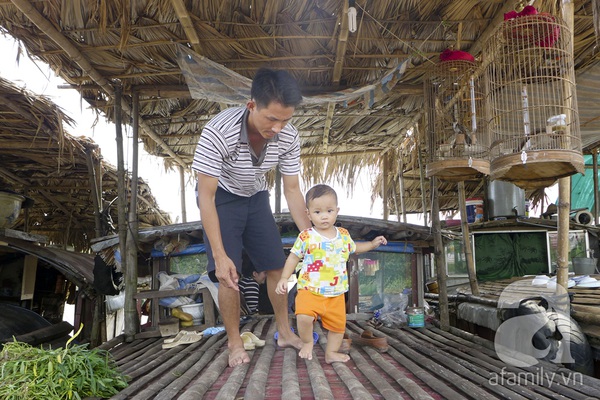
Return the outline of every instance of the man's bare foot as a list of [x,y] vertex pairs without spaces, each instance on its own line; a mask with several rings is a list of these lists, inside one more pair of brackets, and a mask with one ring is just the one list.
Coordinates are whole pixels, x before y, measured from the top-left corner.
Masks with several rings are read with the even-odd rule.
[[229,349],[229,366],[234,367],[245,363],[249,363],[250,359],[247,353],[243,347],[234,347]]
[[293,331],[289,330],[284,334],[281,332],[278,333],[278,337],[277,344],[280,347],[292,347],[298,350],[302,348],[304,344],[302,341]]
[[336,362],[346,362],[350,360],[350,356],[349,355],[337,352],[332,352],[330,353],[326,353],[325,357],[325,361],[329,364]]
[[309,343],[303,343],[302,347],[299,351],[299,356],[304,359],[312,360],[313,343],[311,342]]

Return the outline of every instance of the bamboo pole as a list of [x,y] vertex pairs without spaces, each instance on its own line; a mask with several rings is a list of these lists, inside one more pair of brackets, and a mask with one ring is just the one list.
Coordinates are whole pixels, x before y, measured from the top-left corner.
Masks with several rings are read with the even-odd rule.
[[133,334],[127,335],[127,331],[131,329],[131,321],[128,320],[128,314],[127,309],[128,303],[127,298],[133,299],[133,295],[137,289],[137,282],[135,287],[130,287],[127,277],[128,270],[126,253],[127,245],[127,198],[125,184],[124,155],[123,144],[121,99],[122,87],[116,84],[114,89],[115,99],[114,105],[115,111],[115,120],[117,152],[118,200],[118,223],[119,249],[121,257],[121,268],[124,273],[125,279],[125,315],[124,323],[126,339],[130,343],[133,339]]
[[598,220],[600,212],[600,206],[599,202],[600,200],[599,190],[598,173],[598,149],[596,149],[592,152],[593,162],[593,174],[594,196],[594,207],[593,211],[594,217],[594,225],[598,225]]
[[[423,225],[426,226],[428,225],[427,216],[427,210],[425,196],[425,176],[422,156],[421,147],[421,136],[419,131],[419,144],[416,149],[418,157],[419,173],[421,193],[421,197],[423,216]],[[425,118],[422,119],[422,125],[421,123],[418,130],[421,131],[420,127],[425,126]],[[433,179],[431,182],[431,191],[433,191]],[[437,189],[435,198],[437,199]],[[432,212],[433,215],[433,209]],[[439,215],[438,218],[439,221]]]
[[281,213],[281,202],[282,190],[281,173],[277,167],[275,174],[275,212],[277,213]]
[[100,215],[101,215],[101,200],[98,189],[95,168],[92,156],[92,152],[90,148],[86,148],[86,159],[90,183],[91,194],[93,205],[94,210],[95,230],[96,239],[102,236],[102,227]]
[[126,341],[128,337],[133,338],[136,333],[138,333],[140,323],[136,300],[133,298],[133,294],[137,292],[138,264],[137,265],[138,253],[138,227],[139,225],[137,212],[138,176],[138,159],[139,147],[138,143],[139,133],[139,95],[135,90],[132,95],[133,107],[132,150],[130,192],[130,199],[126,248],[127,246],[127,269],[125,275],[125,283],[131,290],[132,296],[125,296],[125,329]]
[[[557,294],[563,287],[567,291],[568,285],[568,259],[569,249],[570,205],[570,177],[558,179],[559,198],[558,207],[557,236]],[[563,0],[561,6],[562,16],[570,36],[568,42],[570,43],[569,54],[573,57],[574,8],[573,3],[569,0]],[[566,102],[571,102],[573,94],[570,85],[564,84]],[[565,104],[569,109],[571,104]]]
[[441,233],[441,225],[439,215],[439,203],[437,193],[437,178],[432,176],[431,183],[432,200],[431,213],[431,217],[434,242],[434,253],[437,279],[439,290],[440,324],[440,328],[447,331],[449,328],[449,316],[447,290],[446,265],[443,248],[443,243]]
[[[125,257],[127,229],[126,222],[127,218],[126,209],[126,199],[124,161],[122,126],[122,116],[121,101],[122,87],[116,84],[114,89],[115,97],[114,107],[115,119],[116,138],[117,156],[117,185],[118,199],[117,203],[118,209],[118,221],[117,221],[119,241],[119,249],[121,256],[121,266],[122,270],[126,271],[126,259]],[[132,296],[134,292],[130,292]]]
[[404,194],[404,167],[402,155],[401,153],[400,158],[400,171],[399,178],[400,200],[400,204],[402,216],[402,222],[407,224],[406,208]]
[[186,223],[187,221],[186,203],[185,198],[185,171],[183,167],[179,166],[180,186],[181,193],[180,194],[181,213],[182,215],[182,223]]
[[479,296],[479,291],[474,262],[470,237],[468,221],[467,218],[466,206],[465,185],[463,180],[458,183],[459,201],[459,205],[461,217],[462,230],[462,234],[464,246],[464,252],[467,265],[467,269],[471,291],[473,295]]
[[382,167],[383,171],[382,175],[383,183],[382,187],[383,207],[383,220],[387,221],[389,218],[389,207],[388,202],[389,198],[388,194],[389,186],[388,182],[389,166],[389,152],[382,158]]

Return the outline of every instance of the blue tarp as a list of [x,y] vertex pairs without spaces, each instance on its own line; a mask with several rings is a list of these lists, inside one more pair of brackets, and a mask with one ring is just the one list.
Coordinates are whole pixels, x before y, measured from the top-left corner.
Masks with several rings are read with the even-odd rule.
[[[405,253],[413,253],[414,249],[413,245],[409,243],[399,242],[388,242],[387,246],[381,246],[373,251],[380,252]],[[180,256],[207,252],[205,244],[193,244],[181,251],[169,253],[169,256]],[[282,239],[282,244],[290,246],[294,244],[295,238],[287,237]],[[166,257],[162,251],[152,249],[151,257],[157,258],[160,257]]]
[[593,171],[593,159],[591,155],[584,155],[585,167],[585,175],[580,174],[576,174],[571,177],[571,209],[577,209],[586,208],[589,210],[594,210],[594,194]]

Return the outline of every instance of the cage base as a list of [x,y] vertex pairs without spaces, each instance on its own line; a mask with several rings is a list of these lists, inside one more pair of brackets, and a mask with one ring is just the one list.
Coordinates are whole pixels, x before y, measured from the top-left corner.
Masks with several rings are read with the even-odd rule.
[[475,159],[471,160],[471,165],[469,165],[469,159],[455,159],[438,161],[434,161],[427,164],[426,169],[426,176],[429,177],[435,176],[439,179],[447,181],[462,181],[480,178],[483,175],[489,175],[490,171],[490,164],[488,160]]
[[548,187],[555,183],[557,179],[575,174],[584,172],[584,161],[582,152],[562,150],[541,150],[537,151],[528,151],[526,163],[521,162],[521,153],[510,154],[498,157],[492,160],[490,167],[490,179],[495,180],[509,181],[524,189],[534,189]]

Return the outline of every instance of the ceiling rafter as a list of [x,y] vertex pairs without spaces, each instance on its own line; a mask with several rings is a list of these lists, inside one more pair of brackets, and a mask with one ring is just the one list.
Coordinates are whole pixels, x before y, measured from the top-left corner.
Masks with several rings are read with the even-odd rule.
[[199,54],[202,54],[200,44],[199,46],[200,41],[192,20],[184,4],[183,0],[171,0],[178,19],[191,45],[193,50]]

